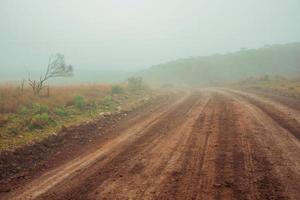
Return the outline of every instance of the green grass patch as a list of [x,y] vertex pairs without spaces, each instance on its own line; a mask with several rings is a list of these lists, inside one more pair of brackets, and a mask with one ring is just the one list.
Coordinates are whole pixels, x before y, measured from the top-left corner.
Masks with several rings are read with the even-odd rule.
[[78,95],[74,97],[74,105],[81,110],[83,110],[84,109],[86,105],[86,101],[84,97],[79,95]]

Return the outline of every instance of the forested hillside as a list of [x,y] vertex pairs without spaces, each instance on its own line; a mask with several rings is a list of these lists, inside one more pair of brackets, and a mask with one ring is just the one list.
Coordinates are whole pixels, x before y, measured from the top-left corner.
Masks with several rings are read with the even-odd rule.
[[276,45],[270,45],[263,48],[250,50],[244,49],[234,53],[222,54],[224,55],[219,54],[203,57],[195,57],[178,60],[154,66],[147,70],[142,71],[140,74],[147,80],[151,82],[170,83],[188,84],[190,85],[209,84],[222,81],[231,80],[236,80],[252,76],[269,75],[295,75],[300,74],[300,43],[290,43],[292,44]]

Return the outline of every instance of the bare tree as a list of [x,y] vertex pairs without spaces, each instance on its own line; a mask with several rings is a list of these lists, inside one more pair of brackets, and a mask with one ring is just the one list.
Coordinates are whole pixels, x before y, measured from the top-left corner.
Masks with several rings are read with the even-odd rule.
[[32,80],[29,75],[28,81],[33,91],[34,95],[38,95],[46,85],[45,84],[49,79],[59,77],[68,77],[73,75],[73,67],[70,65],[66,65],[64,55],[60,54],[56,54],[56,55],[49,58],[49,60],[46,72],[40,76],[39,80]]

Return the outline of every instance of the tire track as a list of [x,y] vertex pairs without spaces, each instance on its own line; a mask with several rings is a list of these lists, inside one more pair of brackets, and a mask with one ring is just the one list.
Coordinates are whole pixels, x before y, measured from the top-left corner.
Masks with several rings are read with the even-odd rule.
[[[131,161],[137,158],[137,155],[149,146],[154,146],[158,143],[160,139],[179,127],[184,121],[182,120],[198,100],[200,95],[196,94],[191,96],[176,106],[155,124],[151,125],[148,129],[143,132],[141,136],[131,143],[129,141],[126,146],[122,148],[122,151],[109,161],[106,164],[101,161],[95,164],[72,179],[62,182],[56,187],[51,190],[46,194],[40,197],[40,199],[85,199],[92,198],[91,195],[95,190],[95,195],[100,195],[102,199],[108,198],[109,199],[118,199],[118,194],[109,192],[102,194],[96,191],[97,188],[103,184],[105,184],[105,190],[109,189],[107,180],[111,180],[113,184],[119,179],[123,177],[123,174],[131,174],[125,170],[132,169],[134,173],[135,171],[142,172],[146,166],[142,165],[132,168],[131,167]],[[63,186],[69,183],[73,183],[68,188]],[[114,195],[114,197],[110,197],[110,195]],[[119,177],[121,173],[122,177]]]
[[[275,171],[271,163],[267,158],[266,153],[261,150],[261,145],[249,139],[251,136],[251,129],[247,128],[247,124],[253,125],[253,121],[249,121],[251,116],[244,111],[245,109],[244,105],[239,101],[235,101],[232,97],[227,96],[221,98],[223,99],[224,111],[220,116],[220,124],[222,127],[222,131],[219,135],[218,155],[216,161],[216,181],[215,185],[218,189],[215,196],[215,199],[286,199],[284,187]],[[256,137],[260,137],[257,134]]]
[[19,190],[7,195],[6,195],[5,199],[34,199],[60,183],[66,178],[76,176],[80,172],[95,162],[105,160],[108,153],[115,153],[110,150],[118,146],[122,147],[122,145],[127,139],[130,141],[142,134],[143,130],[147,130],[152,125],[159,121],[160,118],[166,114],[186,100],[188,96],[184,96],[172,104],[170,104],[161,109],[160,112],[154,114],[150,117],[134,126],[127,129],[124,133],[117,137],[111,140],[106,142],[100,149],[96,149],[88,154],[75,159],[61,166],[50,171]]
[[184,146],[183,152],[180,159],[180,162],[177,163],[177,170],[170,174],[165,180],[164,186],[158,195],[157,199],[195,199],[201,196],[203,192],[199,189],[206,187],[205,184],[208,184],[203,177],[203,167],[206,160],[206,156],[208,153],[209,146],[213,145],[211,138],[215,133],[214,121],[218,111],[216,109],[216,103],[214,99],[210,99],[207,104],[199,115],[198,119],[197,119],[189,136],[188,140]]
[[[39,196],[20,196],[32,199],[74,199],[199,199],[226,199],[250,200],[259,199],[289,199],[296,200],[300,195],[299,189],[300,185],[300,146],[299,141],[293,134],[292,129],[284,127],[281,123],[260,107],[264,105],[265,109],[276,114],[280,113],[280,117],[290,119],[296,116],[296,112],[286,116],[286,110],[281,110],[282,106],[272,110],[273,106],[272,102],[265,107],[266,101],[258,105],[257,101],[231,91],[218,89],[209,89],[194,93],[148,118],[146,118],[130,128],[119,136],[111,140],[95,152],[94,156],[79,158],[81,167],[69,165],[71,172],[66,168],[62,168],[69,176],[56,180],[56,184],[47,190],[42,191]],[[54,171],[55,178],[64,171]],[[33,191],[38,190],[33,185],[27,186]]]
[[292,134],[299,140],[300,138],[300,113],[297,111],[289,108],[278,103],[273,102],[267,99],[261,98],[252,94],[248,94],[243,92],[232,90],[226,90],[233,94],[243,98],[247,101],[253,104],[267,114],[275,121],[281,126],[287,130]]
[[246,153],[244,157],[249,159],[246,165],[251,171],[247,170],[250,187],[254,191],[250,194],[254,194],[248,198],[267,199],[297,199],[300,195],[298,190],[300,179],[300,163],[299,156],[300,150],[299,142],[289,131],[285,129],[266,113],[246,98],[241,97],[230,92],[219,91],[220,93],[232,99],[236,102],[235,110],[239,115],[238,119],[239,123],[235,130],[239,130],[243,131],[243,143],[247,142],[248,146],[242,146],[241,149]]

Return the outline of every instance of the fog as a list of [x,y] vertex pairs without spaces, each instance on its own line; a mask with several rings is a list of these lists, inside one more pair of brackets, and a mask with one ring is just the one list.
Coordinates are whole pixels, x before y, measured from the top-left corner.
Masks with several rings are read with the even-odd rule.
[[238,50],[243,47],[250,48],[256,48],[268,44],[286,43],[300,41],[300,0],[294,0],[149,0],[40,0],[0,0],[0,66],[1,78],[9,78],[14,74],[23,74],[27,71],[36,71],[43,70],[48,61],[48,57],[58,52],[64,54],[68,63],[72,64],[75,68],[75,72],[102,70],[133,71],[144,69],[157,64],[181,58],[231,52]]

